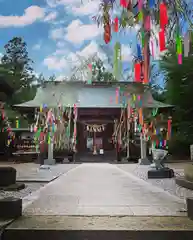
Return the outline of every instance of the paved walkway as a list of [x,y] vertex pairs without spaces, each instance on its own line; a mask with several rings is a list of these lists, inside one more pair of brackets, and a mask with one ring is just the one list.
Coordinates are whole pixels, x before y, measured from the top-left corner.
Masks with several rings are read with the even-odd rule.
[[[70,215],[74,216],[97,215],[95,216],[106,215],[116,216],[120,215],[125,216],[139,215],[160,216],[186,216],[186,213],[181,212],[185,207],[183,201],[176,197],[171,195],[161,189],[154,186],[117,167],[118,166],[105,163],[84,163],[69,171],[61,176],[56,180],[48,184],[39,191],[24,199],[24,205],[26,206],[24,213],[28,215]],[[30,201],[34,201],[31,204]]]
[[41,169],[39,164],[31,163],[23,163],[19,164],[7,163],[0,163],[0,166],[10,166],[16,169],[17,170],[17,174],[16,181],[21,182],[49,182],[55,179],[61,175],[69,171],[79,165],[77,164],[58,164],[51,166],[50,165],[50,169]]

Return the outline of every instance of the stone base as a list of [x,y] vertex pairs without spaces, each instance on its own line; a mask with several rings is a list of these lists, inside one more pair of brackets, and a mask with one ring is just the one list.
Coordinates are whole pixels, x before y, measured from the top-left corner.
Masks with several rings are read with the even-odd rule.
[[9,198],[0,199],[0,218],[3,219],[12,219],[17,218],[21,216],[22,216],[22,199],[11,197],[7,197]]
[[5,187],[16,183],[16,169],[12,167],[0,167],[0,185],[1,187]]
[[56,164],[56,160],[54,159],[45,159],[44,161],[44,165],[55,165]]
[[188,216],[192,221],[193,219],[193,198],[188,198],[186,199],[187,205],[187,212]]
[[0,187],[0,190],[7,191],[19,191],[25,188],[25,184],[23,183],[17,183],[4,187]]
[[176,184],[180,186],[188,189],[193,190],[193,182],[191,181],[189,181],[183,177],[180,177],[175,179]]
[[173,169],[165,168],[159,170],[153,169],[149,170],[148,173],[148,179],[153,179],[168,178],[172,178],[174,177],[174,173]]
[[151,163],[149,159],[147,158],[142,158],[144,159],[139,159],[139,163],[138,161],[139,165],[150,165]]

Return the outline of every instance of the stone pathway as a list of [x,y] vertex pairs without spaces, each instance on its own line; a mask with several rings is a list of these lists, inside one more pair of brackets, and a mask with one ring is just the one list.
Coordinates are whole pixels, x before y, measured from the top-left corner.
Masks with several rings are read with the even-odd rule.
[[49,182],[55,179],[59,176],[78,166],[78,164],[58,164],[51,166],[50,165],[50,169],[40,169],[40,165],[38,164],[32,163],[12,164],[4,164],[0,163],[0,166],[10,166],[16,169],[17,171],[17,175],[16,180],[19,182]]
[[150,184],[114,165],[106,163],[84,163],[62,175],[59,178],[43,187],[38,191],[23,199],[25,207],[24,212],[25,215],[57,215],[80,216],[100,216],[104,215],[113,216],[140,216],[144,215],[155,216],[186,216],[186,212],[180,212],[185,209],[184,201],[159,188]]
[[[179,186],[175,183],[175,178],[169,179],[170,178],[162,179],[148,179],[147,174],[147,173],[150,168],[150,166],[147,166],[135,164],[118,164],[117,167],[118,167],[124,171],[125,171],[147,182],[152,185],[160,188],[170,193],[171,194],[176,196],[180,198],[185,201],[187,197],[193,197],[193,191]],[[184,167],[188,164],[192,164],[190,163],[174,163],[170,164],[166,164],[166,165],[174,170],[175,174],[177,177],[182,176],[184,176]]]

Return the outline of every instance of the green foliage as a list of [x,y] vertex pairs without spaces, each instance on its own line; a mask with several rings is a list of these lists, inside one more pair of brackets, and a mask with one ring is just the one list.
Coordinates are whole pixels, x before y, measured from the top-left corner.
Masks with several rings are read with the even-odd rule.
[[12,39],[4,46],[5,52],[2,58],[2,63],[0,67],[0,73],[6,81],[14,90],[14,94],[11,98],[10,97],[8,102],[11,106],[11,104],[23,103],[22,102],[28,101],[34,98],[36,92],[36,88],[31,85],[35,79],[32,66],[33,61],[29,58],[27,49],[27,45],[23,40],[23,39],[19,37],[15,37]]
[[[19,37],[15,37],[9,41],[4,47],[4,54],[1,60],[0,69],[0,80],[3,85],[7,85],[13,90],[14,94],[10,94],[6,95],[5,93],[0,93],[1,98],[6,104],[5,114],[9,121],[14,123],[16,117],[19,117],[20,124],[22,120],[26,124],[26,120],[23,119],[17,111],[11,109],[13,104],[17,104],[31,100],[35,97],[36,91],[36,87],[32,83],[34,82],[35,78],[32,67],[32,61],[28,55],[27,46],[23,39]],[[22,127],[24,127],[22,123]]]
[[[193,67],[192,69],[193,63],[193,54],[188,57],[183,57],[183,64],[179,65],[176,53],[174,51],[170,51],[163,59],[160,66],[165,75],[165,79],[166,81],[165,86],[166,90],[165,95],[167,102],[175,106],[173,114],[173,131],[172,136],[171,147],[174,151],[178,151],[179,148],[181,152],[188,153],[189,151],[189,145],[193,143],[193,104],[192,106],[193,98]],[[193,45],[191,45],[192,51],[193,49]]]
[[93,63],[92,74],[92,81],[105,82],[113,82],[117,81],[111,72],[107,71],[105,67],[104,66],[103,62],[99,59],[97,60]]

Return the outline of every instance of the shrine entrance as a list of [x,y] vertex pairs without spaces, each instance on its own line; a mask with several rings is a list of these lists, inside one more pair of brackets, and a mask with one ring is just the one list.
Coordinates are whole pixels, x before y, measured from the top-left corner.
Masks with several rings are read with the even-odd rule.
[[95,155],[99,155],[97,154],[103,155],[104,153],[104,144],[103,142],[105,135],[104,135],[106,124],[93,124],[85,123],[86,131],[86,137],[87,151],[92,152],[94,156]]

